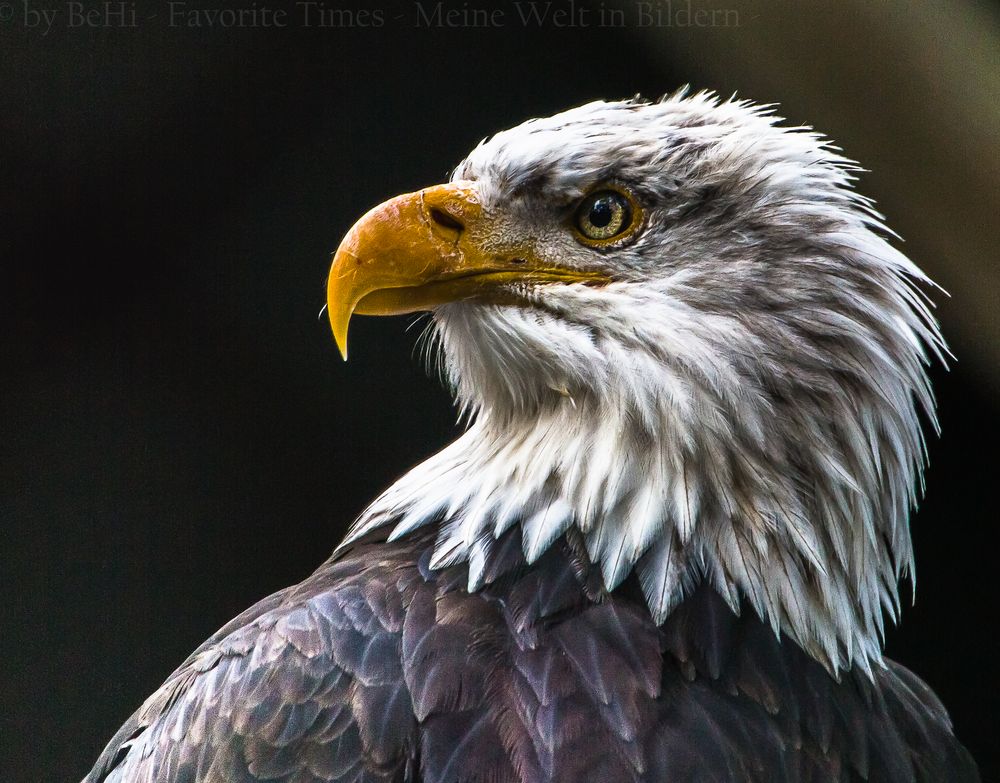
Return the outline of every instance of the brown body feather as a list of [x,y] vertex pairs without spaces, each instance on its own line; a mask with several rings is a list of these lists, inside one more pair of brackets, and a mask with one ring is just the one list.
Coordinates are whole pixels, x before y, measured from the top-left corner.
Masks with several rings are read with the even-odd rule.
[[924,683],[896,663],[876,671],[874,679],[848,671],[838,681],[790,640],[780,639],[748,608],[738,617],[707,585],[698,588],[657,628],[633,579],[609,595],[572,535],[559,541],[534,566],[526,565],[516,529],[497,542],[487,566],[487,584],[475,594],[465,591],[465,564],[439,572],[428,568],[434,537],[425,534],[395,544],[368,540],[335,557],[305,581],[259,603],[204,644],[126,724],[105,751],[86,783],[230,781],[237,782],[422,781],[426,783],[545,781],[758,782],[855,781],[976,781],[975,765],[951,732],[946,712]]

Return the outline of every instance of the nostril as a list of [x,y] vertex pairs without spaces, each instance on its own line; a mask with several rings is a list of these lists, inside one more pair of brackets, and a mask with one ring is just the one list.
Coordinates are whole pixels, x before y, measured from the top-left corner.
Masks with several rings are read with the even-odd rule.
[[451,214],[439,208],[432,207],[429,212],[431,220],[440,226],[447,229],[458,232],[462,231],[464,227],[463,223]]

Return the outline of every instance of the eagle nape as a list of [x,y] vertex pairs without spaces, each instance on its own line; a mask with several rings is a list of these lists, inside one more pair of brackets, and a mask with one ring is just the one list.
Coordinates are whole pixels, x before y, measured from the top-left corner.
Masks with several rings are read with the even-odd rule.
[[926,465],[921,415],[937,427],[927,367],[948,352],[921,287],[930,282],[891,242],[881,218],[853,186],[857,167],[815,132],[784,126],[771,110],[746,101],[680,93],[655,101],[594,102],[496,134],[474,148],[447,182],[394,198],[370,210],[350,229],[333,258],[326,297],[334,338],[345,359],[351,317],[430,311],[433,344],[467,427],[459,438],[396,481],[364,510],[334,554],[306,580],[264,599],[207,640],[132,716],[106,748],[85,783],[385,781],[531,783],[598,781],[745,783],[976,781],[979,775],[939,699],[917,676],[883,656],[883,625],[899,616],[899,582],[913,566],[909,521]]

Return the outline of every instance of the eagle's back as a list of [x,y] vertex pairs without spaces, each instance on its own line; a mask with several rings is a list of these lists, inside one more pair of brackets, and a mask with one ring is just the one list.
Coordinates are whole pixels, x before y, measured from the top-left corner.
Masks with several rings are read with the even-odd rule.
[[531,567],[524,562],[517,530],[499,540],[486,567],[486,588],[468,594],[466,565],[435,571],[428,566],[434,538],[426,534],[395,543],[364,542],[332,559],[304,582],[264,600],[205,642],[135,714],[114,738],[84,783],[231,781],[235,783],[327,783],[331,781],[422,781],[426,783],[545,781],[739,782],[874,781],[978,781],[973,761],[952,735],[946,711],[927,686],[906,669],[891,663],[871,680],[849,672],[838,682],[789,640],[779,639],[750,609],[736,616],[709,587],[699,587],[660,628],[654,625],[638,586],[630,582],[608,596],[579,543],[565,537]]

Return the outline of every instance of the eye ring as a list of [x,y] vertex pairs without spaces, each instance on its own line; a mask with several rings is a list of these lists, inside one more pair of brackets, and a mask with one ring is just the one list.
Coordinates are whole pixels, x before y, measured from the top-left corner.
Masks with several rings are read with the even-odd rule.
[[575,211],[573,224],[579,240],[589,245],[596,246],[609,244],[617,242],[636,228],[639,223],[640,210],[631,195],[618,189],[604,186],[593,191],[583,198]]

